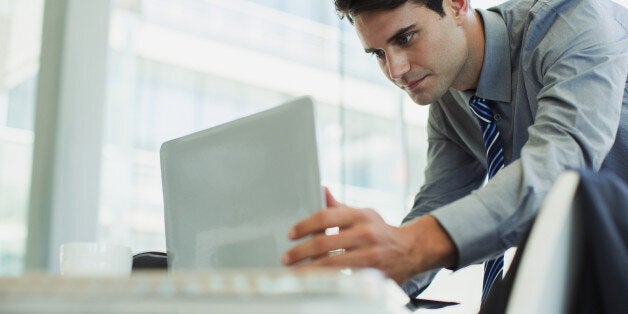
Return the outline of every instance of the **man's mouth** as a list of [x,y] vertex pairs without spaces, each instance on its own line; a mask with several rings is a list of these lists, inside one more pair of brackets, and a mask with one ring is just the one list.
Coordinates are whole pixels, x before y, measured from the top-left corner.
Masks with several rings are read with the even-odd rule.
[[420,87],[425,80],[428,76],[429,75],[426,75],[419,79],[411,81],[406,84],[402,85],[402,88],[408,91],[412,91]]

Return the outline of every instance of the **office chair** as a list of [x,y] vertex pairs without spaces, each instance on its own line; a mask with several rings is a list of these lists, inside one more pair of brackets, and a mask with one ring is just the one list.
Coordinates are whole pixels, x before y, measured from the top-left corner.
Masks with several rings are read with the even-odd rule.
[[566,171],[557,180],[549,192],[533,224],[521,243],[510,270],[503,281],[491,293],[482,308],[480,313],[623,313],[628,307],[628,299],[622,296],[628,289],[628,216],[628,184],[613,173],[598,173],[588,170]]
[[558,178],[549,192],[530,232],[516,275],[507,309],[507,313],[566,313],[569,299],[573,294],[572,287],[574,287],[577,270],[581,261],[579,252],[581,248],[579,244],[582,240],[576,229],[578,224],[577,217],[573,212],[574,198],[580,179],[578,173],[574,171],[569,171],[564,173]]

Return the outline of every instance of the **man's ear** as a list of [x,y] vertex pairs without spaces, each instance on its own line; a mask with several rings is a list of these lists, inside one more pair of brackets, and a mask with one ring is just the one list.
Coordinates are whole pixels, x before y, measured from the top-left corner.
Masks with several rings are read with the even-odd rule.
[[451,10],[452,18],[458,22],[460,22],[466,18],[466,15],[470,8],[469,7],[469,0],[443,0],[443,6],[446,11],[446,6],[449,6]]

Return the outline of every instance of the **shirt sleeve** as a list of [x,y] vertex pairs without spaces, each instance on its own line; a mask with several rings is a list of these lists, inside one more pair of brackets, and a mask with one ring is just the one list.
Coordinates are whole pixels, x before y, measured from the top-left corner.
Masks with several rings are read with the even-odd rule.
[[536,96],[528,102],[534,115],[534,122],[528,129],[528,140],[523,147],[519,158],[500,171],[482,188],[452,203],[434,210],[432,214],[447,231],[457,245],[459,256],[458,267],[463,267],[472,263],[489,258],[516,244],[518,236],[534,217],[551,185],[560,173],[569,168],[588,168],[599,170],[614,141],[619,126],[624,96],[628,70],[628,39],[625,28],[604,29],[607,25],[597,25],[591,21],[575,21],[563,17],[555,20],[553,32],[539,34],[539,42],[530,42],[524,46],[522,59],[528,93]]
[[428,142],[428,149],[427,164],[425,172],[425,182],[416,196],[412,210],[404,219],[404,223],[421,216],[467,195],[473,190],[479,188],[482,184],[486,175],[486,171],[482,164],[466,149],[462,140],[456,140],[455,134],[450,134],[452,128],[448,125],[441,109],[441,102],[431,105],[427,128]]
[[[426,214],[444,205],[466,196],[473,190],[481,186],[486,175],[486,171],[482,164],[468,151],[464,149],[465,145],[461,139],[457,139],[451,132],[451,128],[444,116],[440,106],[449,104],[442,104],[442,99],[436,104],[432,104],[430,108],[430,115],[427,128],[428,140],[428,162],[425,172],[425,182],[415,198],[414,206],[408,215],[404,218],[403,223]],[[426,289],[439,271],[435,270],[414,276],[402,285],[403,290],[412,298],[416,296]]]

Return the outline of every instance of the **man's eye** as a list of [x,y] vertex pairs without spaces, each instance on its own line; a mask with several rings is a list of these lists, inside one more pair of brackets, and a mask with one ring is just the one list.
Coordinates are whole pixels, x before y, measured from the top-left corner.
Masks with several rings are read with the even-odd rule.
[[401,36],[397,39],[397,43],[400,45],[406,45],[412,40],[414,33],[408,33]]
[[382,50],[374,50],[372,53],[372,55],[379,59],[382,59],[384,56],[384,51]]

